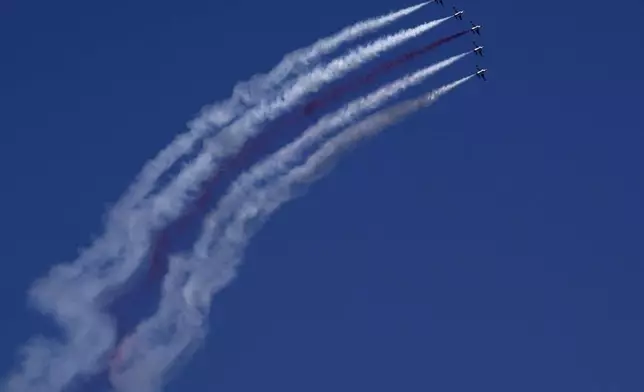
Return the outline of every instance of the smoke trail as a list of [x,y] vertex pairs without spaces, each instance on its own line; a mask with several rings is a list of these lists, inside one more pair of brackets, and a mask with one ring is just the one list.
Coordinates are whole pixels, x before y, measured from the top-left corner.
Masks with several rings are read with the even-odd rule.
[[206,257],[200,257],[196,249],[192,258],[173,256],[170,262],[170,270],[164,283],[162,300],[157,314],[137,327],[136,335],[130,336],[123,344],[124,359],[117,368],[112,369],[111,380],[121,391],[155,391],[160,388],[168,370],[173,368],[178,357],[184,361],[207,334],[207,317],[213,295],[225,287],[235,277],[235,269],[240,262],[246,245],[251,237],[272,212],[295,195],[295,186],[307,184],[319,177],[320,171],[331,160],[363,138],[372,135],[416,110],[429,105],[448,92],[473,77],[469,76],[414,99],[404,102],[370,116],[327,142],[305,162],[257,193],[249,194],[246,202],[236,212],[234,217],[215,246],[211,247]]
[[[271,175],[276,175],[278,171],[297,159],[304,151],[333,130],[345,125],[363,114],[376,108],[406,89],[421,82],[435,73],[449,66],[472,52],[469,51],[447,59],[408,75],[385,86],[366,97],[357,99],[347,105],[338,112],[326,116],[319,120],[317,124],[306,131],[302,137],[280,151],[279,159],[269,160],[276,163],[271,166],[264,165],[253,170],[253,176],[243,175],[244,181],[236,181],[236,192],[229,193],[220,203],[217,210],[218,218],[212,218],[211,221],[222,222],[221,214],[225,216],[235,210],[234,201],[243,200],[243,193],[249,193],[253,190],[246,189],[252,186],[258,181],[265,181]],[[208,232],[216,229],[211,226],[204,228],[203,238],[212,238],[215,234]],[[196,247],[203,249],[199,254],[204,254],[207,250],[207,244],[201,244]],[[200,196],[199,201],[205,200]]]
[[[266,180],[265,175],[272,172],[275,168],[284,168],[297,152],[297,147],[304,148],[307,137],[310,141],[320,136],[312,132],[303,136],[253,168],[247,173],[241,176],[231,188],[230,192],[222,200],[222,205],[229,195],[238,197],[255,198],[263,202],[269,199],[268,195],[283,194],[287,188],[297,183],[306,183],[316,179],[315,175],[324,162],[350,147],[363,137],[377,132],[417,110],[433,103],[443,95],[474,77],[470,75],[414,99],[405,101],[370,116],[326,142],[300,166],[291,169],[284,175],[269,184],[267,190],[246,187],[245,185],[260,180]],[[219,214],[223,209],[219,206],[205,221],[203,235],[193,248],[193,252],[197,259],[202,260],[212,258],[214,245],[206,246],[217,234],[211,229],[223,224],[227,214]],[[208,265],[196,264],[200,269],[198,274],[192,275],[187,290],[191,303],[208,305],[213,290],[206,290],[199,293],[200,288],[213,287],[208,283],[210,276],[206,272]],[[265,207],[257,201],[253,203],[247,202],[243,206],[238,205],[229,210],[231,215],[235,215],[235,219],[223,232],[224,238],[230,239],[229,233],[239,231],[230,229],[235,226],[240,227],[246,225],[238,222],[240,217],[257,216]],[[272,211],[274,207],[265,209]],[[208,235],[210,241],[204,239]]]
[[380,17],[369,19],[348,27],[342,30],[333,36],[321,39],[312,45],[312,47],[297,51],[286,56],[283,62],[279,65],[265,78],[261,78],[260,85],[265,86],[269,89],[281,82],[292,69],[300,64],[304,65],[308,65],[313,62],[317,62],[321,57],[335,50],[342,45],[386,26],[403,17],[416,11],[435,0],[431,0]]
[[406,101],[372,115],[328,141],[309,158],[305,164],[291,171],[282,182],[286,184],[307,184],[320,178],[320,175],[328,172],[336,162],[335,160],[343,153],[353,147],[360,141],[368,137],[374,136],[379,132],[399,121],[416,111],[432,104],[440,97],[474,77],[474,75],[469,75],[415,99]]
[[330,101],[337,99],[340,96],[371,81],[376,77],[385,72],[390,70],[395,67],[406,63],[438,47],[468,33],[471,30],[465,30],[455,34],[442,38],[420,48],[403,54],[392,60],[386,62],[380,65],[364,76],[350,84],[348,83],[338,87],[322,97],[314,99],[304,106],[304,113],[308,115],[314,110]]
[[[215,183],[218,178],[216,170],[202,187],[199,195],[186,213],[180,218],[161,232],[154,243],[151,253],[151,257],[150,276],[158,275],[161,267],[161,263],[160,259],[165,250],[165,246],[169,236],[169,229],[174,228],[178,230],[185,227],[189,219],[205,210],[210,193],[214,187]],[[394,65],[401,64],[417,55],[422,53],[430,48],[435,47],[442,43],[447,42],[457,36],[456,34],[449,37],[443,38],[430,45],[424,47],[407,53],[392,61],[385,63],[384,67],[380,67],[363,78],[359,80],[358,85],[366,81],[375,76],[377,72],[390,69]],[[418,72],[415,76],[411,77],[407,80],[399,82],[405,85],[410,84],[415,84],[416,82],[464,57],[467,53],[453,57],[424,70]],[[255,146],[259,141],[259,137],[248,142],[232,160],[224,161],[219,171],[231,169],[234,164],[240,162],[245,153],[249,152],[251,146]],[[273,133],[277,132],[277,128],[271,132]],[[398,89],[393,86],[389,89]],[[387,94],[378,95],[379,97]],[[403,89],[407,87],[399,87]]]
[[407,75],[384,86],[370,94],[352,101],[339,110],[323,117],[314,125],[304,131],[301,137],[285,146],[261,164],[255,165],[251,171],[241,175],[231,188],[230,192],[225,197],[221,199],[216,210],[204,226],[204,232],[200,240],[195,245],[195,253],[200,257],[205,257],[210,247],[206,240],[216,238],[215,231],[221,223],[238,208],[237,202],[243,201],[245,195],[253,193],[261,182],[268,182],[274,177],[280,175],[299,160],[305,152],[336,129],[345,126],[356,119],[386,103],[408,88],[422,82],[428,77],[453,64],[472,52],[468,51],[454,56]]
[[387,26],[395,21],[416,11],[428,4],[428,1],[387,14],[362,21],[347,27],[333,35],[319,40],[308,47],[297,50],[286,55],[279,64],[272,69],[268,74],[259,74],[252,77],[250,81],[240,82],[234,87],[232,97],[225,101],[208,106],[203,108],[200,115],[189,123],[189,131],[176,137],[173,141],[152,160],[146,164],[136,180],[115,208],[119,211],[130,209],[153,189],[154,184],[179,158],[187,153],[194,145],[200,139],[217,127],[225,126],[249,107],[268,97],[269,93],[274,93],[291,73],[299,74],[307,71],[310,65],[319,61],[324,56],[333,52],[341,46]]
[[[388,50],[431,29],[450,18],[443,18],[381,38],[369,44],[357,48],[323,66],[318,66],[308,73],[300,77],[291,87],[270,103],[263,102],[253,108],[212,138],[205,141],[203,150],[194,161],[189,164],[160,192],[150,201],[149,205],[139,211],[131,213],[136,219],[129,218],[131,226],[127,230],[129,241],[115,243],[105,242],[109,245],[102,255],[111,255],[115,247],[118,251],[118,263],[108,260],[103,263],[96,262],[85,267],[82,274],[74,277],[82,277],[83,282],[96,288],[117,287],[132,275],[140,265],[140,261],[149,248],[150,234],[179,217],[187,204],[194,199],[194,194],[202,188],[205,180],[216,177],[216,172],[222,159],[238,152],[248,140],[259,132],[258,126],[265,121],[271,120],[297,103],[304,96],[316,90],[324,84],[341,77]],[[59,279],[47,284],[70,284],[69,280]]]
[[[98,311],[106,300],[106,292],[124,283],[136,269],[136,262],[145,255],[150,227],[140,223],[141,218],[155,212],[163,202],[158,200],[152,205],[138,205],[153,189],[156,182],[179,158],[192,149],[196,141],[203,137],[215,127],[225,125],[243,111],[242,104],[250,104],[266,98],[265,93],[277,88],[291,72],[300,73],[308,66],[345,43],[385,26],[390,23],[419,9],[427,3],[422,3],[382,17],[362,22],[345,29],[333,36],[319,41],[310,47],[286,56],[278,66],[266,76],[257,76],[247,83],[237,85],[231,98],[227,101],[204,109],[198,118],[190,123],[190,130],[179,136],[155,158],[147,163],[135,181],[108,214],[105,234],[98,239],[88,248],[83,250],[75,262],[54,267],[47,278],[36,281],[29,294],[30,299],[38,310],[55,317],[63,329],[66,341],[62,343],[42,338],[31,339],[21,350],[21,367],[4,381],[9,391],[58,391],[65,387],[79,374],[95,373],[105,362],[105,354],[114,342],[114,329],[108,317]],[[117,263],[124,259],[130,261],[125,268],[116,268]],[[141,245],[133,248],[126,245],[133,242]]]
[[[148,213],[148,218],[138,217],[138,223],[146,228],[139,229],[148,232],[138,234],[145,237],[150,232],[177,218],[188,202],[194,199],[193,195],[205,186],[209,187],[218,179],[217,172],[223,159],[234,155],[244,148],[261,130],[260,125],[275,118],[298,103],[306,95],[316,91],[323,85],[341,77],[378,56],[382,53],[424,33],[452,17],[447,17],[425,23],[416,27],[403,30],[354,49],[347,54],[333,60],[325,66],[318,66],[308,73],[300,77],[276,99],[269,103],[263,102],[249,110],[242,116],[211,139],[206,141],[202,152],[192,163],[182,170],[164,190],[156,196]],[[138,266],[138,259],[120,264],[123,271],[132,270]],[[149,240],[136,244],[144,249],[136,249],[135,254],[144,254],[149,245]]]

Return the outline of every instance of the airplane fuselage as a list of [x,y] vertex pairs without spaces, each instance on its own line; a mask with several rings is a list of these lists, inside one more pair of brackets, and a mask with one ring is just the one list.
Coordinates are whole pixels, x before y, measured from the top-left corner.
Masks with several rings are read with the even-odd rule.
[[487,71],[487,69],[481,69],[483,70],[479,70],[477,73],[477,75],[481,75]]
[[454,16],[457,17],[462,15],[464,11],[460,11],[456,13],[455,12]]

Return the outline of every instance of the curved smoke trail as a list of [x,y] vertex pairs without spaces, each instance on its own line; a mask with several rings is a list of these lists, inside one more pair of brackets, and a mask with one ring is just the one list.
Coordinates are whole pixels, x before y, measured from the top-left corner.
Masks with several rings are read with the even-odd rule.
[[[263,137],[272,136],[276,138],[278,130],[289,128],[285,122],[272,124],[270,132],[265,132],[245,143],[238,153],[228,160],[224,160],[219,169],[214,171],[202,185],[195,202],[191,204],[182,216],[162,230],[153,243],[150,255],[150,268],[149,273],[150,277],[159,277],[162,273],[162,255],[166,253],[167,245],[171,236],[178,235],[187,225],[189,221],[204,212],[211,194],[221,172],[233,169],[245,161],[246,156],[255,148],[262,145]],[[406,63],[440,46],[469,32],[469,29],[464,31],[442,38],[420,48],[405,53],[392,60],[383,63],[366,74],[352,81],[343,84],[320,98],[313,99],[303,106],[305,115],[310,115],[314,109],[318,109],[333,100],[338,100],[343,95],[355,88],[362,87],[381,74]]]
[[[320,85],[340,77],[375,57],[381,53],[423,33],[445,21],[450,18],[443,18],[438,20],[429,22],[411,29],[406,29],[353,50],[343,57],[334,60],[325,66],[319,66],[310,73],[300,78],[292,88],[283,93],[283,100],[278,100],[264,110],[255,108],[209,141],[210,152],[207,147],[194,161],[175,177],[173,181],[158,195],[154,202],[157,209],[149,216],[148,225],[148,232],[152,231],[167,221],[176,219],[191,199],[191,194],[203,188],[203,179],[216,177],[217,163],[217,151],[228,150],[227,154],[220,153],[220,157],[236,152],[243,147],[245,141],[252,137],[257,130],[253,128],[262,117],[270,119],[274,118],[276,111],[285,110],[294,105],[305,95],[311,91],[315,91]],[[232,144],[232,148],[226,148],[226,141],[221,139],[227,132],[237,140],[237,144]],[[242,122],[253,110],[257,110],[261,113]],[[148,243],[140,243],[137,245],[147,249]],[[119,347],[118,352],[122,358],[122,351]],[[127,267],[125,262],[120,267]],[[243,125],[238,125],[241,120]]]
[[[342,77],[385,52],[436,27],[452,17],[446,17],[419,25],[413,28],[402,30],[359,47],[325,65],[319,65],[310,72],[300,77],[276,99],[269,103],[261,103],[251,109],[230,125],[204,143],[204,147],[196,159],[189,164],[151,201],[149,210],[137,217],[138,230],[144,232],[137,234],[138,238],[148,236],[150,232],[157,230],[178,218],[204,187],[209,180],[216,179],[217,173],[225,159],[238,153],[244,146],[261,132],[261,125],[275,118],[296,105],[306,96],[316,91],[325,84]],[[132,245],[138,248],[131,251],[138,257],[118,265],[127,274],[131,274],[130,270],[138,266],[141,254],[145,254],[149,246],[149,239]]]
[[379,75],[390,70],[395,67],[399,66],[408,62],[457,38],[466,34],[471,30],[465,30],[437,40],[420,48],[405,53],[392,60],[390,60],[381,64],[370,72],[352,83],[347,83],[332,90],[328,93],[307,103],[304,107],[304,113],[309,114],[314,110],[328,102],[335,100],[349,91],[370,82]]
[[[232,219],[222,232],[218,242],[204,255],[195,247],[190,258],[176,256],[171,258],[169,272],[163,286],[162,300],[157,314],[139,325],[135,333],[123,343],[123,359],[118,368],[112,368],[111,380],[121,391],[156,391],[161,387],[169,369],[188,357],[207,333],[207,317],[213,295],[224,287],[234,278],[237,265],[241,262],[244,250],[250,238],[277,208],[295,195],[296,186],[306,184],[318,178],[325,166],[332,159],[364,137],[374,134],[416,110],[429,105],[445,94],[471,78],[469,76],[435,90],[416,99],[407,101],[372,115],[328,141],[302,164],[260,190],[244,194],[246,200],[236,210]],[[267,160],[282,160],[276,153]],[[234,186],[230,189],[240,189]]]
[[320,61],[322,57],[333,52],[343,45],[383,28],[425,6],[429,2],[424,2],[385,15],[365,20],[344,28],[334,35],[320,39],[308,47],[299,49],[286,55],[268,74],[257,74],[248,81],[239,83],[234,87],[232,96],[228,100],[204,107],[200,115],[189,123],[189,131],[178,136],[152,160],[147,163],[137,178],[115,207],[115,214],[122,210],[133,208],[143,197],[151,192],[156,181],[182,156],[192,149],[195,143],[214,129],[226,125],[249,107],[275,94],[285,80],[292,74],[301,74],[307,71],[311,65]]
[[217,238],[216,231],[227,218],[239,208],[238,203],[244,196],[258,191],[260,184],[269,182],[276,177],[281,176],[302,158],[304,154],[335,130],[347,125],[369,112],[375,110],[396,97],[405,90],[423,82],[429,77],[455,63],[472,52],[468,51],[451,57],[398,79],[363,97],[353,100],[337,111],[319,119],[317,123],[304,131],[300,137],[282,148],[260,164],[254,166],[252,170],[245,173],[231,186],[231,190],[219,202],[216,210],[209,218],[204,226],[201,238],[195,245],[194,251],[198,257],[205,257],[209,252],[210,245],[207,240],[211,241]]
[[[71,383],[78,375],[95,373],[106,364],[106,353],[114,346],[115,335],[111,319],[100,310],[107,300],[106,295],[129,279],[138,266],[134,261],[144,258],[150,227],[140,221],[141,217],[154,212],[163,201],[139,206],[142,199],[153,190],[155,182],[183,155],[191,149],[196,141],[215,127],[226,124],[242,112],[237,104],[248,104],[266,98],[257,92],[266,92],[277,88],[283,79],[292,72],[301,73],[310,65],[343,44],[384,26],[415,11],[427,3],[423,3],[391,14],[354,25],[329,38],[320,41],[308,48],[288,56],[267,76],[256,77],[246,84],[237,86],[231,99],[206,109],[190,126],[190,131],[178,137],[152,161],[148,162],[133,184],[108,214],[105,234],[100,237],[73,262],[57,266],[51,270],[48,277],[36,281],[29,294],[31,302],[44,313],[53,316],[64,331],[64,342],[41,338],[31,339],[20,351],[21,366],[3,382],[5,390],[14,392],[60,391]],[[124,261],[129,261],[123,269],[118,265]],[[126,244],[138,244],[133,248]]]

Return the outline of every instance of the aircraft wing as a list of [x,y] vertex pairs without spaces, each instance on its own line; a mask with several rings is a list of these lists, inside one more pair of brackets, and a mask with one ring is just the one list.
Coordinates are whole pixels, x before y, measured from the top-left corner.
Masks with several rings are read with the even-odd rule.
[[485,81],[486,81],[486,78],[484,74],[481,74],[482,79]]

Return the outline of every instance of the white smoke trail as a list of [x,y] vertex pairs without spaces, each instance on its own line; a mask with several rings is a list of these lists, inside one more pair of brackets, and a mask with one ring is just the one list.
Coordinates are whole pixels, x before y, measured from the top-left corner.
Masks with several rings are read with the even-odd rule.
[[215,246],[211,247],[208,254],[202,257],[195,251],[191,258],[172,256],[170,263],[170,270],[164,283],[161,303],[157,314],[139,325],[136,331],[122,346],[123,359],[118,368],[112,368],[111,380],[119,391],[157,391],[161,386],[167,371],[173,367],[176,358],[188,356],[205,336],[207,332],[207,318],[212,297],[233,279],[249,239],[264,221],[282,204],[294,196],[295,186],[309,183],[319,177],[326,164],[363,138],[372,135],[413,112],[432,103],[444,94],[473,77],[468,76],[415,99],[407,101],[372,115],[329,140],[303,163],[258,192],[251,194],[237,211]]
[[191,150],[196,142],[216,128],[226,125],[249,107],[268,97],[269,92],[274,93],[291,74],[300,74],[307,71],[309,66],[320,61],[322,57],[333,52],[341,46],[385,27],[425,6],[428,1],[387,14],[359,22],[345,28],[333,35],[319,40],[308,47],[299,49],[286,55],[279,64],[268,73],[255,75],[248,81],[239,83],[234,87],[232,97],[225,101],[203,108],[200,115],[189,123],[189,131],[178,136],[152,160],[146,164],[136,180],[114,208],[118,212],[131,209],[146,195],[151,192],[156,181],[181,157]]
[[[107,288],[118,287],[126,281],[138,268],[149,247],[151,233],[178,217],[201,187],[204,180],[217,170],[218,166],[225,157],[238,152],[243,146],[245,141],[259,133],[258,125],[273,118],[297,104],[303,97],[318,89],[325,84],[341,77],[381,54],[435,27],[449,18],[443,18],[401,31],[352,50],[347,54],[333,60],[325,66],[318,66],[309,73],[298,78],[294,85],[269,104],[262,102],[206,142],[203,150],[194,161],[184,167],[178,175],[161,191],[151,199],[149,205],[136,211],[131,211],[127,219],[129,226],[126,231],[127,239],[113,242],[111,238],[104,239],[104,244],[95,251],[104,259],[72,266],[60,266],[59,275],[54,279],[50,279],[39,286],[38,299],[42,300],[46,309],[51,298],[48,294],[55,288],[66,287],[71,284],[89,286],[98,292],[94,297],[104,293]],[[66,279],[63,273],[71,275],[74,280]]]
[[135,273],[149,248],[151,233],[178,217],[201,187],[204,180],[217,170],[222,159],[239,151],[247,140],[259,132],[258,125],[275,117],[295,105],[305,96],[329,82],[341,77],[388,50],[431,29],[450,18],[443,18],[387,36],[353,50],[323,66],[318,67],[297,79],[294,85],[269,104],[263,102],[247,112],[241,117],[205,143],[203,151],[189,164],[161,191],[151,199],[149,204],[125,217],[128,228],[120,232],[121,238],[109,237],[101,238],[91,250],[93,258],[79,260],[73,265],[62,265],[51,271],[51,278],[36,285],[33,291],[35,298],[41,309],[53,309],[51,293],[66,289],[71,285],[86,286],[85,293],[94,290],[91,298],[96,298],[115,287],[119,287]]
[[[297,51],[286,56],[282,63],[275,68],[270,74],[265,77],[260,77],[261,83],[256,83],[268,90],[286,78],[288,74],[293,72],[293,68],[298,67],[298,72],[302,72],[299,68],[318,61],[323,56],[335,50],[342,45],[386,26],[403,17],[416,11],[435,0],[431,0],[380,17],[369,19],[348,27],[342,30],[333,36],[321,39],[316,42],[309,48]],[[253,103],[258,102],[254,99]]]
[[[427,31],[445,21],[450,17],[425,23],[419,26],[390,35],[358,48],[324,66],[318,66],[313,71],[298,78],[294,85],[276,100],[270,103],[263,102],[228,127],[207,144],[205,149],[215,155],[203,154],[191,165],[186,168],[161,192],[146,205],[136,210],[115,208],[111,216],[112,231],[100,238],[75,261],[75,267],[60,272],[76,279],[80,278],[87,279],[89,274],[111,277],[112,282],[105,282],[98,285],[103,287],[118,286],[133,273],[138,266],[138,262],[147,252],[150,232],[162,226],[168,221],[176,218],[183,210],[185,205],[190,199],[187,193],[196,191],[204,179],[217,168],[216,160],[236,152],[246,140],[257,132],[255,128],[260,122],[273,118],[295,105],[307,94],[359,67],[385,51],[389,50]],[[314,59],[334,45],[338,44],[339,38],[330,43],[323,42],[311,50],[306,52],[309,59]],[[120,273],[106,273],[115,262],[123,259],[133,261],[121,264]],[[127,244],[137,244],[136,249],[128,248]],[[66,286],[70,281],[55,280]],[[403,14],[411,12],[408,8]],[[60,271],[51,271],[53,275]],[[91,286],[98,286],[93,281]]]
[[[202,181],[213,171],[217,169],[216,152],[218,148],[222,151],[221,146],[226,144],[219,137],[230,132],[233,138],[238,137],[240,133],[247,132],[260,121],[255,117],[248,120],[235,130],[235,125],[239,124],[239,120],[215,137],[210,145],[210,152],[207,148],[193,163],[182,171],[162,193],[158,195],[155,211],[150,216],[148,222],[152,226],[149,230],[162,225],[164,220],[173,219],[182,211],[189,200],[188,194],[197,190]],[[271,118],[273,110],[281,110],[280,106],[287,108],[303,95],[325,82],[341,76],[340,72],[346,72],[360,65],[380,52],[400,43],[404,39],[409,39],[441,23],[450,18],[445,18],[430,22],[413,29],[409,29],[382,39],[351,52],[347,55],[333,61],[325,67],[319,67],[303,77],[296,83],[294,89],[298,89],[299,93],[293,93],[291,89],[284,94],[284,100],[272,105],[274,109],[265,110],[263,117]],[[462,54],[421,71],[400,84],[371,97],[368,101],[363,102],[362,105],[374,105],[392,91],[420,82],[424,78],[456,61],[467,54]],[[238,140],[234,145],[238,150],[246,139],[254,135],[250,135]],[[135,266],[137,258],[133,258],[131,263],[126,262],[119,265],[126,269],[130,265]],[[345,121],[351,120],[357,114],[350,114],[357,109],[352,107]],[[144,253],[144,249],[133,252],[136,256]],[[145,248],[148,244],[141,241],[138,245]],[[343,125],[330,123],[333,128]],[[244,120],[248,114],[239,119]]]
[[408,88],[423,82],[429,77],[453,64],[468,55],[472,51],[468,51],[454,56],[407,75],[384,86],[366,96],[355,99],[336,112],[324,116],[314,125],[303,132],[302,136],[286,146],[260,164],[254,166],[252,170],[241,175],[238,181],[233,184],[229,193],[221,199],[216,210],[206,224],[201,238],[195,245],[195,253],[200,257],[205,257],[210,246],[207,240],[216,238],[214,232],[224,219],[236,210],[238,202],[244,200],[244,195],[253,193],[260,182],[265,182],[289,169],[309,149],[336,129],[347,125],[351,122],[369,112],[378,108]]
[[[267,75],[257,76],[247,83],[237,85],[231,99],[203,110],[199,117],[190,124],[190,130],[179,136],[155,158],[147,163],[134,182],[109,213],[105,234],[100,237],[73,262],[55,267],[47,278],[38,280],[30,292],[30,300],[44,313],[53,315],[61,325],[65,334],[66,344],[42,338],[31,339],[21,350],[21,367],[4,381],[6,390],[25,392],[45,391],[49,392],[62,390],[79,374],[95,373],[104,363],[104,354],[114,345],[114,331],[109,319],[98,310],[106,292],[121,284],[129,278],[136,268],[136,263],[129,263],[126,269],[113,268],[121,260],[140,261],[146,252],[151,226],[141,223],[141,217],[164,207],[158,200],[154,203],[155,208],[137,205],[153,190],[158,178],[191,149],[197,141],[218,126],[225,125],[244,110],[242,104],[252,104],[267,97],[263,93],[276,89],[291,72],[300,73],[323,56],[332,52],[342,45],[385,26],[423,7],[427,2],[380,17],[368,20],[346,28],[333,36],[319,41],[311,46],[288,55]],[[140,244],[133,249],[128,247],[128,243]]]
[[[176,218],[184,209],[193,196],[201,187],[206,178],[217,170],[223,159],[238,152],[248,140],[260,132],[260,125],[275,118],[300,102],[306,95],[318,90],[322,86],[345,75],[386,51],[424,33],[452,17],[450,17],[428,22],[413,28],[400,31],[353,50],[341,57],[335,59],[325,66],[318,66],[309,73],[298,78],[292,86],[270,103],[263,102],[249,110],[241,117],[205,143],[205,147],[195,160],[184,168],[171,182],[167,187],[154,198],[149,211],[137,217],[137,238],[144,238],[153,230]],[[136,267],[139,255],[145,254],[148,245],[146,240],[131,243],[138,248],[129,251],[135,255],[131,262],[120,263],[118,267],[124,272],[112,276],[129,276]]]

